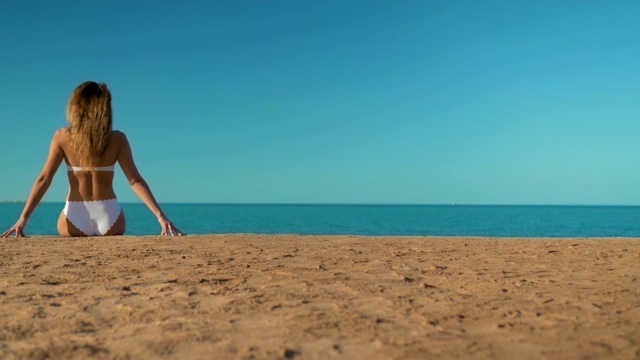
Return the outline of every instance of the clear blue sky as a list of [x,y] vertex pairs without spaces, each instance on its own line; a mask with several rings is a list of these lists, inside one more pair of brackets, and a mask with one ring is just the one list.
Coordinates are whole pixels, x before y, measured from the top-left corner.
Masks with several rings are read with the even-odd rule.
[[[24,200],[43,164],[54,130],[66,126],[64,111],[70,91],[84,80],[107,82],[113,94],[114,127],[127,133],[139,168],[160,202],[368,203],[569,204],[640,204],[640,21],[640,2],[634,1],[220,1],[10,1],[0,1],[0,117],[2,137],[0,144],[0,200]],[[67,189],[65,173],[61,168],[44,201],[64,201]],[[138,201],[118,170],[115,190],[122,201]]]

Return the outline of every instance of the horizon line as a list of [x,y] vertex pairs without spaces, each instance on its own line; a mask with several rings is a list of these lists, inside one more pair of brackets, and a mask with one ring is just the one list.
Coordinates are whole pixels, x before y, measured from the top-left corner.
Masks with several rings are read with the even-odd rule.
[[[467,206],[510,206],[514,207],[523,206],[542,207],[546,206],[569,207],[639,207],[640,204],[573,204],[515,203],[377,203],[325,202],[301,202],[297,203],[293,202],[188,202],[178,202],[159,202],[159,204],[174,205],[265,205],[288,206],[298,206],[302,205],[317,206],[440,206],[444,207]],[[0,200],[0,204],[24,204],[27,200]],[[137,204],[144,205],[142,201],[120,201],[119,204]],[[43,201],[39,204],[64,204],[66,201]]]

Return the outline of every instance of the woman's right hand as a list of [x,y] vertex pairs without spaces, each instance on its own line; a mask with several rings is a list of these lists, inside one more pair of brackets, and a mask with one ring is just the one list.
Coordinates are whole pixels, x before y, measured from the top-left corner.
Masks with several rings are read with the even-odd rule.
[[5,238],[9,237],[12,233],[15,233],[15,238],[21,237],[25,237],[24,230],[25,227],[28,221],[20,219],[9,229],[7,231],[3,232],[1,236],[0,237]]
[[161,235],[181,236],[184,234],[174,226],[171,221],[170,221],[163,215],[157,217],[162,229]]

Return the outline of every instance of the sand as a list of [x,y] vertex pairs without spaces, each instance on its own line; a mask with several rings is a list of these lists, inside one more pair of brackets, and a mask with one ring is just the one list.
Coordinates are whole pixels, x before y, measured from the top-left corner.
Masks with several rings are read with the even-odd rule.
[[0,358],[60,359],[79,358],[131,359],[146,358],[173,359],[441,359],[460,358],[489,359],[640,359],[640,239],[561,239],[319,236],[236,234],[232,235],[196,235],[181,237],[133,236],[90,238],[31,237],[24,239],[0,239]]

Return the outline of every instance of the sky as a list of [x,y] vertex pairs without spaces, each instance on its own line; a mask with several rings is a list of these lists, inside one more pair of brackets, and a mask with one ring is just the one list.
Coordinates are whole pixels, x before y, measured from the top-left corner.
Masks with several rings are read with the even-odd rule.
[[[71,91],[84,80],[105,82],[113,93],[114,127],[128,135],[137,166],[159,202],[256,203],[477,204],[640,205],[640,101],[640,21],[640,1],[457,1],[379,1],[375,0],[277,1],[7,1],[0,2],[0,165],[0,200],[24,200],[44,163],[53,132],[66,125],[65,106]],[[61,167],[43,201],[64,201],[68,187],[65,171]],[[139,202],[118,168],[114,188],[121,202]]]

